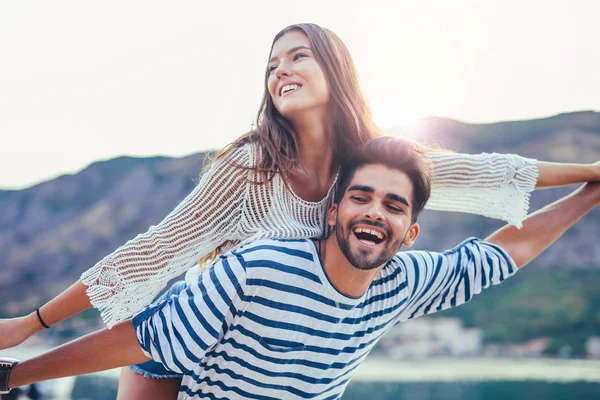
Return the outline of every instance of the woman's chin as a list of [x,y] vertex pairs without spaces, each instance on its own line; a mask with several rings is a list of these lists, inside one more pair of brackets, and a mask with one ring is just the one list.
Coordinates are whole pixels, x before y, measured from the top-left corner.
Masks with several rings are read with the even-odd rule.
[[290,101],[279,105],[277,109],[281,115],[290,121],[296,121],[300,122],[304,119],[310,118],[314,122],[315,115],[315,111],[320,109],[319,105],[311,104],[307,104],[306,102],[296,101]]
[[295,119],[301,118],[304,110],[305,112],[305,107],[300,106],[302,105],[294,104],[289,104],[289,103],[279,107],[278,106],[278,110],[281,115],[287,119],[291,121]]

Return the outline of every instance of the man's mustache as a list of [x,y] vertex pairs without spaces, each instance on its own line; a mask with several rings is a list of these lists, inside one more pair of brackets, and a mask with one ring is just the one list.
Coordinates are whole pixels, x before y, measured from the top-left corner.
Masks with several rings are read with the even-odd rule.
[[392,233],[387,224],[384,223],[379,221],[372,221],[364,219],[362,219],[357,221],[353,221],[349,224],[349,228],[350,232],[356,225],[362,224],[363,225],[367,225],[378,228],[383,230],[388,238],[392,237]]

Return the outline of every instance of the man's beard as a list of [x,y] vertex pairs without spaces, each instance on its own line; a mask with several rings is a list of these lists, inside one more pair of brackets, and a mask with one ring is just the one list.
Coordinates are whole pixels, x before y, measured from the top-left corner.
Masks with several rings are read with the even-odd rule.
[[[345,236],[341,223],[337,222],[335,229],[336,237],[340,249],[351,265],[360,270],[371,270],[377,268],[383,264],[387,263],[400,249],[408,232],[399,240],[394,241],[390,229],[382,223],[376,222],[370,222],[363,220],[352,222],[348,224],[348,229]],[[350,235],[354,235],[353,229],[357,224],[369,225],[384,230],[386,234],[386,242],[383,249],[378,249],[379,254],[375,254],[362,250],[352,250],[350,243]]]

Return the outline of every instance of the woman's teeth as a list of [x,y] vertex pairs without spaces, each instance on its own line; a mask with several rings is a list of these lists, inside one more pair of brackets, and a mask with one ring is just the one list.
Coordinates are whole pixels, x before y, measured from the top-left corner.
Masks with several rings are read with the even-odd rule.
[[290,84],[292,85],[288,85],[284,86],[281,90],[281,94],[279,95],[282,95],[290,91],[296,90],[300,87],[299,86],[295,84]]

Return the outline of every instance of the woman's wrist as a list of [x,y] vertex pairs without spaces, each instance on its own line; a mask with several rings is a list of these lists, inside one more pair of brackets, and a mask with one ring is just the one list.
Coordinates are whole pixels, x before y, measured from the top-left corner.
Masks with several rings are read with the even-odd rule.
[[24,317],[24,330],[28,335],[30,337],[45,329],[45,328],[40,321],[35,310],[33,312]]

